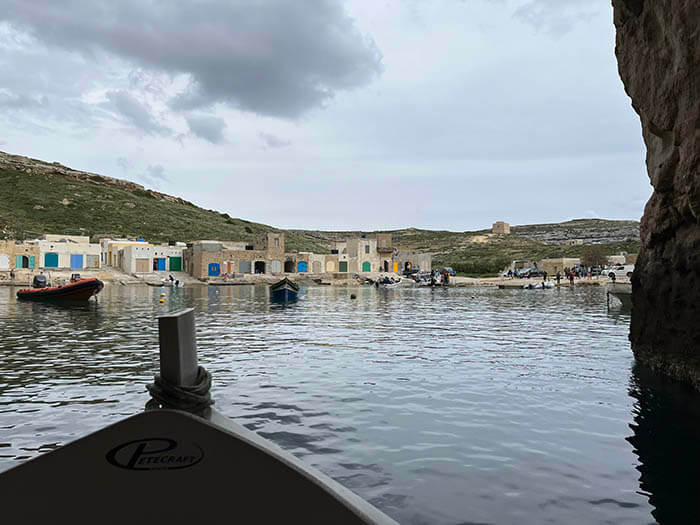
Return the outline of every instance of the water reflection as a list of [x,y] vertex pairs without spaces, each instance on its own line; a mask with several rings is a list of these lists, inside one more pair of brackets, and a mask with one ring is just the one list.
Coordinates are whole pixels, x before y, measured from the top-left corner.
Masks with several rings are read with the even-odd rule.
[[635,434],[627,440],[634,446],[634,452],[639,458],[640,486],[654,508],[651,515],[661,524],[681,524],[700,523],[700,478],[697,471],[700,466],[700,406],[697,392],[690,387],[662,377],[643,366],[638,365],[633,368],[629,394],[637,400],[634,409],[634,422],[631,426]]

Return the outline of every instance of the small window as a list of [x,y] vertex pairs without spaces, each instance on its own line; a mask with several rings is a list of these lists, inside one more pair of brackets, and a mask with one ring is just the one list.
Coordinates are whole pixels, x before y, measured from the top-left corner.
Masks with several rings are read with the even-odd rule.
[[279,247],[279,238],[274,238],[274,247]]
[[370,247],[369,245],[365,245],[365,253],[368,254],[370,253]]
[[244,250],[251,251],[254,249],[253,245],[246,245]]
[[338,254],[338,250],[336,249],[332,249],[331,252],[331,254]]

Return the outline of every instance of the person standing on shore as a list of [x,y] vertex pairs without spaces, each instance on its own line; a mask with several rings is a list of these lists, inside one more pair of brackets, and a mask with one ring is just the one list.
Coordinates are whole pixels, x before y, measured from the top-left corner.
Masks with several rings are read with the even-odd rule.
[[560,285],[561,277],[561,273],[559,272],[557,272],[556,277],[557,285]]
[[574,284],[574,274],[572,271],[569,275],[570,285],[573,286]]

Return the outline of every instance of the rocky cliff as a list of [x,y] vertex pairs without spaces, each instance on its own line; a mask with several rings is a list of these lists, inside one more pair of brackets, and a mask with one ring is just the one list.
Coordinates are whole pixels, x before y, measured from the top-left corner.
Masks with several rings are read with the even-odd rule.
[[620,74],[633,106],[641,118],[643,134],[647,149],[647,170],[655,191],[646,206],[640,229],[642,245],[633,279],[633,310],[630,337],[636,358],[650,366],[700,387],[700,55],[700,2],[696,0],[613,0],[615,26],[617,31],[616,50]]

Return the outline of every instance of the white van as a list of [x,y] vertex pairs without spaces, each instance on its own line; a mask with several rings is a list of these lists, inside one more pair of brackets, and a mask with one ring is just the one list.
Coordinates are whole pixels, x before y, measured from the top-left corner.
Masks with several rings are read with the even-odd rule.
[[606,276],[612,279],[613,277],[618,278],[624,277],[631,278],[634,270],[634,265],[617,265],[612,267],[604,269],[601,274],[602,276]]

